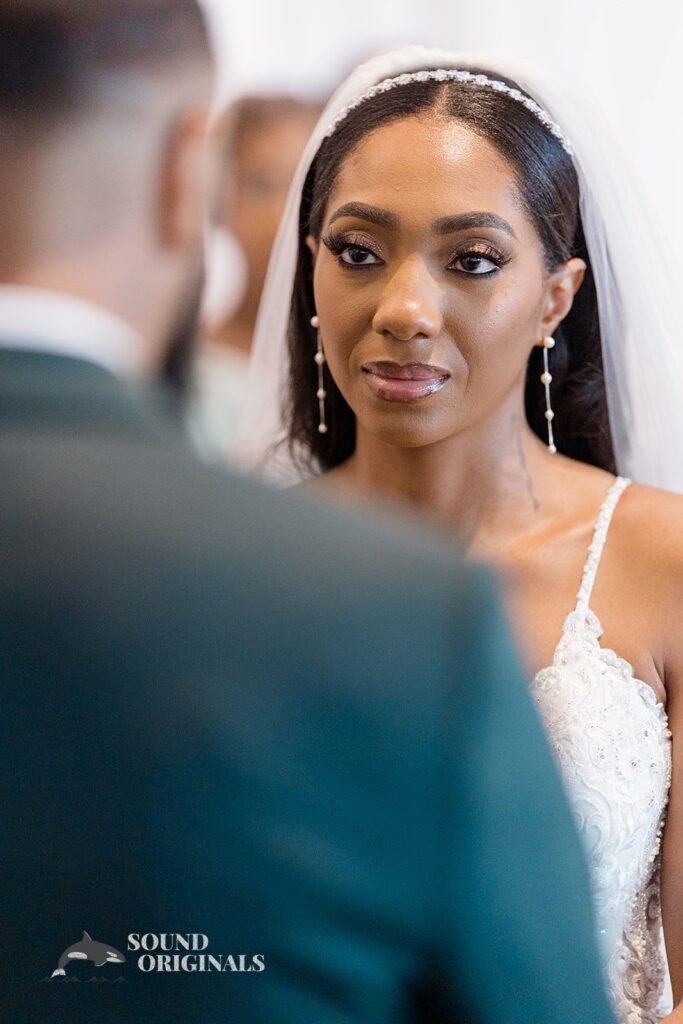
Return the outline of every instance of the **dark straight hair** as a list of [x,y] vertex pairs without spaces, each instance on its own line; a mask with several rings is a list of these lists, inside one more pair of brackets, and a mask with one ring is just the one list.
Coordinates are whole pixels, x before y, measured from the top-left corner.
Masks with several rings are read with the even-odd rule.
[[[327,470],[344,462],[356,448],[355,416],[327,371],[325,375],[328,433],[318,432],[317,369],[315,363],[316,333],[309,323],[315,311],[312,278],[312,257],[305,240],[309,234],[319,240],[325,209],[344,161],[363,138],[376,129],[396,120],[432,111],[459,121],[493,144],[514,169],[521,198],[542,243],[547,270],[551,271],[575,255],[585,260],[588,270],[567,317],[555,332],[556,345],[552,352],[552,399],[557,423],[562,424],[558,447],[567,456],[615,472],[615,462],[608,413],[596,293],[579,210],[579,185],[572,159],[546,126],[521,103],[489,87],[468,83],[428,81],[399,86],[363,102],[348,114],[331,137],[324,140],[309,170],[302,193],[299,216],[298,251],[288,330],[290,376],[284,411],[291,454],[303,470]],[[526,415],[531,428],[542,440],[547,441],[544,391],[539,379],[543,369],[541,348],[535,348],[529,359],[525,392]],[[515,82],[482,68],[470,68],[519,89]]]

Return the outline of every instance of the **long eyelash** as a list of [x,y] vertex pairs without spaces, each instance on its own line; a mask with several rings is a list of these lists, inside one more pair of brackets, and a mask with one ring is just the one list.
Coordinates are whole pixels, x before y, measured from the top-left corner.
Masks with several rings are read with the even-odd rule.
[[349,247],[349,241],[344,235],[331,233],[322,237],[323,244],[335,255],[340,255],[345,249]]
[[[453,254],[448,266],[464,256],[472,255],[482,257],[489,260],[494,263],[499,270],[509,263],[512,257],[502,253],[497,249],[489,247],[478,242],[477,244],[463,247]],[[486,276],[494,271],[490,271],[486,274],[476,275],[469,276]]]
[[365,240],[360,237],[355,238],[347,233],[343,234],[337,234],[332,233],[322,237],[322,241],[336,258],[339,265],[346,270],[367,270],[377,264],[361,264],[355,265],[346,261],[341,258],[343,252],[349,248],[361,250],[369,253],[378,259],[381,259],[379,253],[369,246]]
[[[346,269],[367,269],[367,265],[360,264],[356,266],[340,259],[345,249],[354,248],[368,252],[377,258],[382,258],[367,243],[364,239],[351,237],[347,234],[337,233],[330,233],[321,238],[323,243],[337,259],[338,263]],[[495,265],[497,269],[501,269],[510,262],[512,257],[502,253],[497,249],[481,243],[467,245],[455,252],[449,262],[449,266],[464,256],[472,255],[481,257],[489,260]],[[457,271],[468,276],[488,276],[496,271],[491,271],[478,275],[468,274],[464,271]]]

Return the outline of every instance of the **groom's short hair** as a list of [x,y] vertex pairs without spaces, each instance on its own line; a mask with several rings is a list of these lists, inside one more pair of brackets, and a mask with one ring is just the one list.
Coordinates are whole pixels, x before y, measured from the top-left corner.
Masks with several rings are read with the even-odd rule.
[[209,44],[205,22],[196,0],[0,0],[0,121],[8,118],[14,121],[66,120],[88,106],[106,79],[141,71],[161,73],[191,60],[209,60]]

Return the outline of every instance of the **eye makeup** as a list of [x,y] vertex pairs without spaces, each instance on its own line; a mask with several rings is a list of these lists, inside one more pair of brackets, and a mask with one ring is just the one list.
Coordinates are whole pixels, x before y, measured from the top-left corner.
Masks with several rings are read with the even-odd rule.
[[[465,240],[454,251],[445,267],[449,271],[471,277],[492,276],[504,267],[512,258],[511,254],[487,240]],[[339,265],[345,269],[358,270],[380,266],[384,264],[381,248],[374,240],[370,241],[365,233],[354,231],[330,232],[322,237],[322,242],[336,258]]]

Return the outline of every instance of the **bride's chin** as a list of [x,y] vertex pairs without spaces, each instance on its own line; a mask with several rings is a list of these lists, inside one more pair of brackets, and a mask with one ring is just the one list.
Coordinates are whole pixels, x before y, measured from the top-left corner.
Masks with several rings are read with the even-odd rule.
[[357,436],[363,435],[395,448],[416,449],[429,446],[445,440],[456,432],[452,399],[446,403],[438,401],[440,396],[435,395],[426,402],[415,403],[390,402],[368,397],[362,394],[351,394],[352,401],[350,405],[355,416]]
[[417,429],[415,424],[402,423],[380,424],[365,422],[361,429],[366,436],[375,438],[382,443],[394,448],[400,448],[412,450],[427,447],[445,439],[450,433],[423,426]]

